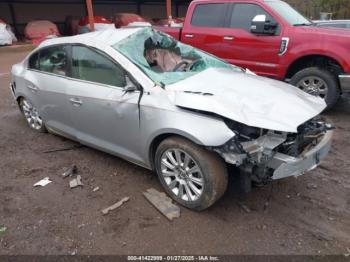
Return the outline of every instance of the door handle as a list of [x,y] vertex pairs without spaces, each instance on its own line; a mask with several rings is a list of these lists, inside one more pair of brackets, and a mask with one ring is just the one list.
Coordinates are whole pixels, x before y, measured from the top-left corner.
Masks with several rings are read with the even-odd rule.
[[224,36],[223,39],[229,41],[231,41],[235,38],[232,36]]
[[68,100],[74,105],[76,106],[80,106],[84,103],[82,101],[76,98],[72,98]]
[[38,88],[30,84],[28,84],[27,87],[29,89],[33,92],[35,92],[39,89]]
[[195,36],[192,34],[185,34],[185,37],[188,38],[193,38]]

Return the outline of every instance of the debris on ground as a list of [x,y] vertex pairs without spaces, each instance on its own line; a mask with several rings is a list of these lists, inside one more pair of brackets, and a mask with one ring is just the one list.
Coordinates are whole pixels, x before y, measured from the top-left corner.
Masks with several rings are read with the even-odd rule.
[[251,211],[251,210],[248,206],[241,202],[238,202],[238,204],[241,208],[241,209],[247,213],[250,213]]
[[268,210],[268,209],[270,202],[268,201],[267,201],[264,203],[263,210],[265,214]]
[[255,227],[259,230],[263,230],[267,229],[267,227],[264,223],[263,225],[258,225]]
[[41,186],[43,187],[52,182],[49,178],[50,177],[45,177],[45,178],[39,181],[33,185],[34,187]]
[[6,229],[7,230],[6,226],[0,224],[0,237],[4,232],[5,234]]
[[69,182],[70,188],[75,188],[79,186],[83,186],[83,185],[81,181],[81,176],[79,175],[77,175],[77,177]]
[[73,150],[78,149],[84,146],[82,145],[74,145],[74,146],[63,148],[56,149],[44,151],[41,153],[50,153],[59,152]]
[[307,185],[307,189],[317,189],[317,185],[312,183],[308,183]]
[[322,232],[313,232],[314,238],[315,236],[318,240],[323,241],[332,241],[333,239],[333,237],[329,236],[329,235]]
[[143,194],[149,202],[165,216],[171,221],[174,218],[179,218],[180,216],[180,208],[172,203],[172,200],[168,197],[162,192],[160,192],[152,188],[151,188],[146,191],[148,192],[143,192]]
[[346,257],[349,257],[350,255],[350,249],[348,248],[346,248],[346,253],[344,253],[345,258]]
[[100,211],[104,214],[102,215],[106,215],[110,212],[108,211],[111,211],[118,208],[119,207],[125,202],[127,202],[129,199],[129,197],[125,197],[116,203]]
[[62,174],[62,177],[65,178],[69,176],[73,176],[73,175],[77,174],[77,172],[78,170],[76,165],[74,163],[71,167]]
[[76,247],[71,253],[72,257],[73,256],[77,255],[78,251]]
[[95,187],[95,189],[94,187],[92,191],[95,192],[99,190],[100,188],[99,187]]

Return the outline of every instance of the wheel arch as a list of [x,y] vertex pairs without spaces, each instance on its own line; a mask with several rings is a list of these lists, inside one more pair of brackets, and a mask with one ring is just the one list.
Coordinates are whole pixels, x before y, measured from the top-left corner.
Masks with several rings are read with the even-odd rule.
[[21,99],[25,97],[21,95],[19,95],[16,99],[16,100],[19,105]]
[[288,68],[286,72],[285,79],[289,79],[291,78],[298,72],[309,67],[319,67],[328,69],[329,71],[335,75],[338,75],[344,72],[344,70],[340,62],[336,59],[332,57],[327,55],[315,54],[308,54],[310,55],[305,55],[298,58],[291,63]]
[[189,140],[189,141],[198,145],[202,145],[201,142],[196,139],[192,136],[188,134],[184,133],[180,133],[172,131],[173,132],[167,132],[156,135],[152,140],[149,145],[149,150],[148,154],[149,164],[152,170],[155,170],[154,162],[155,158],[156,151],[161,142],[170,137],[176,136],[174,137],[180,137]]
[[21,109],[20,103],[21,99],[25,97],[22,95],[18,95],[15,100],[16,100],[18,106],[21,112],[22,112],[22,107]]

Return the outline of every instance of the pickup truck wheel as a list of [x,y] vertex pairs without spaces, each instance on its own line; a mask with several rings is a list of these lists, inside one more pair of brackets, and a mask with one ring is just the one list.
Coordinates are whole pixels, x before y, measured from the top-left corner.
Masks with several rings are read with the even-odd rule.
[[155,157],[155,166],[159,179],[166,191],[175,201],[188,208],[199,211],[207,208],[216,202],[226,191],[228,179],[226,165],[222,159],[217,155],[185,139],[178,137],[172,137],[165,140],[158,146]]
[[322,97],[320,98],[324,99],[327,105],[327,109],[333,107],[338,100],[340,95],[340,91],[337,80],[332,73],[324,69],[314,67],[310,67],[312,68],[307,68],[300,71],[293,76],[289,84],[291,84],[312,95]]

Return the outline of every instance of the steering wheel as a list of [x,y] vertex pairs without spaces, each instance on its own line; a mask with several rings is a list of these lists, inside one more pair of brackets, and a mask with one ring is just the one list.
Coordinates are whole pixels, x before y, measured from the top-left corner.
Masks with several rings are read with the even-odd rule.
[[185,72],[186,70],[187,72],[192,70],[195,65],[202,60],[200,59],[199,59],[192,61],[192,62],[187,64],[185,68]]
[[180,67],[184,65],[185,65],[184,70],[182,71],[187,71],[188,66],[190,63],[186,61],[182,61],[176,65],[173,69],[172,71],[175,72],[177,72]]

